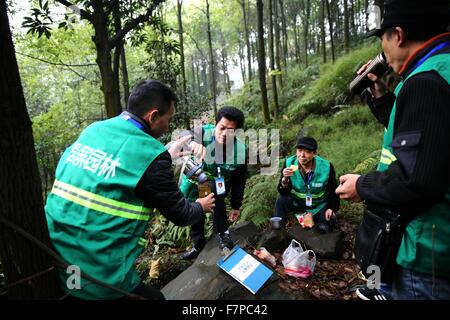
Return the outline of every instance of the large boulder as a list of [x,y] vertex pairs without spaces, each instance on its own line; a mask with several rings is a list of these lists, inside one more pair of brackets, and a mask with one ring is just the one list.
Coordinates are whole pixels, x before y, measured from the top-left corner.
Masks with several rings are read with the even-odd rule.
[[293,237],[283,228],[278,230],[269,229],[263,232],[257,246],[259,248],[264,247],[270,252],[275,251],[279,251],[283,252],[289,245]]
[[[246,288],[217,266],[217,262],[221,257],[221,253],[218,247],[217,237],[213,236],[202,251],[193,264],[176,278],[169,283],[161,290],[165,297],[170,300],[217,300],[221,299],[232,300],[281,300],[306,299],[304,297],[292,292],[286,290],[279,286],[281,279],[275,271],[271,277],[258,292],[255,296]],[[243,248],[249,244],[250,239],[254,239],[258,234],[258,229],[252,222],[245,222],[230,228],[230,232],[233,240]]]
[[324,234],[319,232],[316,227],[309,229],[304,229],[298,225],[294,225],[288,232],[290,236],[306,246],[306,249],[310,249],[314,251],[316,255],[319,259],[340,259],[342,255],[344,247],[343,244],[343,235],[341,231],[337,230]]

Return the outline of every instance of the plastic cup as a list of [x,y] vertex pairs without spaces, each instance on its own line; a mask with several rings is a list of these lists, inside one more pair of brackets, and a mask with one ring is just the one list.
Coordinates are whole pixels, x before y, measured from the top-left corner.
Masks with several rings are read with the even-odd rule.
[[272,229],[276,230],[281,229],[281,224],[282,218],[280,217],[274,217],[270,218],[270,220]]

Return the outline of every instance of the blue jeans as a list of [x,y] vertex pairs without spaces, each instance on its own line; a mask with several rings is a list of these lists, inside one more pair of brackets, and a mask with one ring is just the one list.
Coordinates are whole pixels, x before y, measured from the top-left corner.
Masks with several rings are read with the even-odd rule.
[[431,275],[415,272],[411,270],[400,268],[399,272],[394,277],[392,284],[392,295],[395,300],[450,300],[450,279],[448,278],[435,277],[434,283]]

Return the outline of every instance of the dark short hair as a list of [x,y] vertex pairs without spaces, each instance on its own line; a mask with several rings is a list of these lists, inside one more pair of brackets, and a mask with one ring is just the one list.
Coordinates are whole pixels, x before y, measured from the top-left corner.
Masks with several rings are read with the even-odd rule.
[[157,80],[144,80],[135,87],[130,95],[127,106],[127,110],[139,116],[145,115],[151,108],[155,108],[159,111],[161,115],[165,114],[170,108],[172,102],[176,103],[178,100],[176,94],[171,88]]
[[217,113],[216,118],[216,125],[224,116],[227,120],[231,121],[236,122],[237,128],[235,129],[243,128],[245,119],[243,112],[235,107],[229,106],[225,106],[220,109]]

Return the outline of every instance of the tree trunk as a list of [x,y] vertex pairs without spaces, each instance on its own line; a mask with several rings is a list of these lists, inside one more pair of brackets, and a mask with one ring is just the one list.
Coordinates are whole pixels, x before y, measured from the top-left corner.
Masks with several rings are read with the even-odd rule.
[[369,22],[368,24],[369,16],[369,0],[365,0],[364,5],[365,21],[365,29],[367,33],[369,30]]
[[[274,27],[275,33],[275,55],[276,67],[278,71],[282,72],[281,57],[281,40],[280,29],[278,21],[278,8],[277,1],[275,0],[268,0],[270,1],[268,2],[273,1],[273,11],[275,19]],[[278,80],[281,88],[283,87],[283,78],[282,74],[278,76]]]
[[189,80],[191,88],[191,91],[194,93],[198,93],[198,89],[196,87],[196,71],[194,61],[194,56],[191,56],[191,72],[192,76]]
[[125,48],[123,41],[122,40],[121,47],[121,56],[120,54],[121,60],[121,66],[122,82],[124,93],[124,97],[125,107],[127,106],[130,93],[129,84],[129,79],[128,75],[126,59]]
[[[122,40],[114,49],[113,70],[114,78],[115,106],[117,109],[117,114],[120,114],[122,111],[120,93],[120,73],[119,75],[120,67],[120,60],[122,44]],[[119,3],[117,2],[115,3],[113,12],[114,24],[115,32],[118,33],[121,29],[121,20],[119,12]]]
[[310,0],[306,0],[306,11],[304,15],[303,23],[304,27],[304,51],[305,57],[304,55],[305,63],[306,68],[308,65],[308,58],[309,40],[308,42],[309,36],[309,29],[310,9]]
[[275,72],[274,46],[273,25],[273,19],[272,0],[269,0],[268,3],[269,25],[269,48],[270,64],[270,68],[272,73],[271,77],[272,91],[274,103],[274,116],[278,116],[280,112],[280,109],[278,99],[277,85],[276,81],[276,77],[273,73],[274,70]]
[[108,38],[107,21],[107,17],[104,11],[103,5],[101,1],[92,1],[93,13],[93,23],[95,34],[93,38],[96,48],[97,57],[96,62],[99,67],[101,76],[102,86],[101,88],[103,92],[106,112],[107,117],[111,118],[119,114],[117,110],[121,107],[117,106],[117,101],[121,101],[117,97],[118,93],[114,84],[114,73],[112,68],[111,53],[111,49]]
[[211,81],[208,77],[207,71],[208,69],[207,65],[207,61],[206,59],[202,59],[201,64],[201,71],[202,89],[202,94],[207,95],[207,93],[210,87],[209,81]]
[[288,46],[288,36],[287,32],[286,19],[283,0],[279,0],[280,9],[281,13],[281,18],[282,34],[283,42],[282,40],[283,56],[282,54],[284,68],[288,67],[287,66]]
[[243,51],[243,46],[241,41],[239,38],[238,43],[238,47],[239,65],[240,65],[242,80],[244,84],[246,80],[245,62],[244,64],[244,61],[245,59]]
[[[243,15],[245,38],[247,52],[248,72],[248,81],[252,81],[252,58],[250,40],[248,24],[247,17],[245,2],[247,2],[245,0],[241,0],[240,2],[242,10]],[[244,81],[245,83],[245,78]]]
[[[2,102],[2,115],[0,119],[0,253],[6,284],[8,285],[46,270],[52,267],[52,261],[48,255],[27,239],[6,225],[4,221],[8,221],[20,227],[46,245],[51,247],[44,210],[42,188],[37,165],[31,123],[26,106],[8,20],[6,2],[0,0],[0,60],[2,64],[0,71],[0,98]],[[54,299],[58,297],[59,291],[57,273],[53,270],[32,279],[8,288],[7,293],[7,299]]]
[[352,42],[356,37],[357,31],[356,33],[355,16],[355,10],[354,1],[351,0],[350,3],[350,10],[349,15],[351,31],[351,36]]
[[323,62],[326,63],[327,62],[326,45],[325,26],[325,6],[324,1],[326,0],[321,0],[320,11],[320,20],[321,36],[322,52],[323,58]]
[[294,33],[295,52],[296,61],[299,65],[300,61],[300,57],[301,55],[300,50],[300,44],[298,38],[299,37],[298,32],[299,34],[296,22],[297,20],[297,14],[294,19],[293,29]]
[[182,91],[184,96],[186,96],[186,90],[187,92],[186,83],[185,63],[184,48],[183,30],[182,19],[182,13],[181,15],[182,7],[182,1],[184,0],[177,0],[177,8],[178,26],[179,32],[180,54],[181,73],[182,77]]
[[328,20],[330,33],[330,39],[332,58],[333,63],[335,60],[335,52],[334,39],[333,26],[333,22],[331,16],[329,1],[327,0],[325,0],[325,4],[326,4]]
[[215,67],[213,51],[212,45],[211,26],[210,19],[209,0],[206,0],[206,6],[207,28],[208,42],[209,50],[209,54],[210,66],[209,64],[211,87],[211,93],[213,101],[214,111],[214,116],[218,115],[217,114],[216,89]]
[[222,59],[222,68],[224,76],[224,81],[226,93],[229,95],[231,95],[231,86],[227,68],[227,58],[226,51],[223,47],[221,51]]
[[263,4],[262,0],[256,0],[257,10],[257,19],[258,41],[258,70],[260,87],[261,91],[262,101],[262,109],[264,120],[266,124],[270,123],[270,117],[268,101],[267,95],[266,78],[266,74],[265,51],[264,38],[263,15]]
[[344,0],[344,44],[345,52],[348,53],[349,51],[350,44],[349,41],[350,41],[350,37],[349,32],[350,34],[349,27],[349,15],[348,4],[348,0]]

